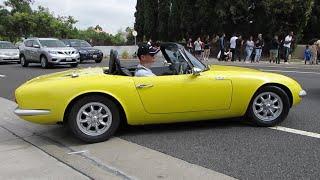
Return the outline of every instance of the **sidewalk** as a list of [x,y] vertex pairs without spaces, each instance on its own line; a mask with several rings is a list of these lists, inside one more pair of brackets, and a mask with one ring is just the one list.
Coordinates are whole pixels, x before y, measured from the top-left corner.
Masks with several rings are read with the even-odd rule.
[[197,179],[210,180],[232,180],[233,178],[206,168],[181,160],[165,154],[115,137],[105,142],[93,144],[86,144],[74,138],[63,128],[57,125],[47,126],[34,124],[21,120],[13,114],[13,110],[17,105],[13,102],[0,97],[0,152],[0,161],[3,162],[0,166],[0,179],[76,179],[105,179],[109,180],[126,179],[136,179],[149,180],[158,179],[191,180]]

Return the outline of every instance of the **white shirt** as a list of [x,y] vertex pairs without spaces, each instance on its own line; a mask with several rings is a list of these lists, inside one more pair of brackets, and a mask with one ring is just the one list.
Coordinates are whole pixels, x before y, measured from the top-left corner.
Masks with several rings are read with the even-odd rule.
[[285,42],[290,42],[288,43],[284,43],[284,47],[290,48],[291,46],[292,36],[288,35],[287,37],[286,35]]
[[138,77],[142,77],[153,76],[157,76],[148,68],[147,68],[140,64],[139,65],[138,63],[137,68],[135,72],[135,76]]
[[254,48],[254,41],[250,40],[247,40],[246,44],[247,48],[252,49]]
[[236,41],[238,38],[239,37],[233,36],[230,40],[230,48],[235,49],[236,47]]
[[195,51],[201,51],[202,50],[201,47],[201,41],[195,41],[194,44],[195,47]]

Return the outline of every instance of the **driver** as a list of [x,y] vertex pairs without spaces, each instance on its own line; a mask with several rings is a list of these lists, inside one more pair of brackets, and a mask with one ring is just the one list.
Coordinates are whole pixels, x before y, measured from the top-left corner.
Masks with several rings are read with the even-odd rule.
[[137,68],[135,72],[135,76],[139,77],[152,76],[156,76],[150,69],[150,68],[155,61],[154,55],[155,55],[161,50],[156,48],[155,48],[147,44],[143,44],[145,45],[141,45],[138,50],[137,55],[140,61],[140,62],[137,66]]

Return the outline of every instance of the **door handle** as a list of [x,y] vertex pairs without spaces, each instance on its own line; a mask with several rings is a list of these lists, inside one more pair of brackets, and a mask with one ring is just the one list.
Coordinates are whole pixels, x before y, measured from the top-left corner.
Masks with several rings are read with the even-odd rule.
[[222,76],[218,76],[214,79],[219,80],[224,80],[226,78]]
[[135,86],[139,89],[146,88],[154,87],[152,86],[154,85],[149,84],[143,84]]

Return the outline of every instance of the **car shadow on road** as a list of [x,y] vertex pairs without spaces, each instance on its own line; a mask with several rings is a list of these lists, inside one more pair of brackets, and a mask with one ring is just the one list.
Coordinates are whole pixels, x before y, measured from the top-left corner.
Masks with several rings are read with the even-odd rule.
[[120,137],[123,136],[140,135],[145,134],[154,134],[174,132],[193,131],[203,130],[216,129],[227,129],[237,127],[257,127],[252,124],[248,122],[243,120],[243,118],[232,118],[232,119],[210,120],[205,121],[189,122],[166,124],[145,125],[135,126],[125,125],[118,130],[116,134],[116,136]]

